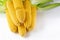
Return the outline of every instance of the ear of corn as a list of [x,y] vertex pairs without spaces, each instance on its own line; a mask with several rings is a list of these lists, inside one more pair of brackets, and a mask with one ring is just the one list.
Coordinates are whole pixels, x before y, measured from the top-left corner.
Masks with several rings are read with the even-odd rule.
[[25,19],[25,10],[23,9],[17,9],[16,12],[17,19],[18,19],[20,23],[24,23]]
[[19,22],[24,23],[25,17],[25,10],[24,9],[22,0],[13,0],[15,11],[16,9],[16,16],[19,21]]
[[16,13],[14,8],[13,5],[12,1],[7,1],[6,5],[9,12],[9,14],[11,18],[11,19],[15,25],[18,25],[16,26],[20,25],[20,24],[16,16]]
[[21,36],[26,36],[26,32],[27,32],[25,27],[22,25],[23,26],[18,26],[18,31]]
[[12,0],[12,1],[16,10],[18,8],[23,8],[23,5],[22,0]]
[[31,25],[28,29],[27,28],[28,32],[32,30],[34,27],[36,20],[36,8],[37,7],[33,6],[31,8],[31,12],[32,18]]
[[17,31],[18,33],[18,29],[17,26],[13,23],[9,14],[8,10],[6,10],[6,15],[9,26],[9,27],[11,31],[16,33]]
[[26,19],[24,25],[26,28],[29,28],[31,24],[31,5],[30,0],[25,0],[25,2],[23,3],[25,3],[26,15]]

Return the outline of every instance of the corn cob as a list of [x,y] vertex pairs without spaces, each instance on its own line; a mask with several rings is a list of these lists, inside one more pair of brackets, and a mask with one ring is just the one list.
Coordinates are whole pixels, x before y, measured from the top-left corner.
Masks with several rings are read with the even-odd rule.
[[16,16],[20,23],[24,23],[25,19],[25,12],[22,0],[13,0],[15,11],[16,9]]
[[24,25],[26,28],[29,28],[31,24],[31,5],[30,0],[25,0],[24,3],[25,8],[26,12],[26,19]]
[[26,36],[26,32],[27,32],[25,27],[22,25],[19,27],[18,25],[18,30],[19,34],[23,37],[24,36]]
[[26,30],[31,31],[33,29],[36,21],[36,7],[34,6],[32,6],[31,9],[32,21],[31,26]]
[[16,25],[15,26],[11,19],[9,13],[7,9],[6,11],[6,15],[9,27],[11,31],[17,33],[18,31],[18,29]]
[[9,12],[9,14],[11,18],[11,19],[16,26],[19,26],[20,24],[20,23],[17,18],[16,15],[15,9],[14,9],[12,1],[10,0],[11,1],[7,1],[6,4],[7,8]]

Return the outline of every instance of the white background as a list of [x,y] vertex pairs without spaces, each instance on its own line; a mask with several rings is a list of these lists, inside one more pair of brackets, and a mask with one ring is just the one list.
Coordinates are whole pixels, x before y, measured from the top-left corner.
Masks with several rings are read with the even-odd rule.
[[[37,19],[35,27],[35,29],[31,32],[30,33],[28,36],[29,37],[24,37],[24,38],[17,34],[11,32],[7,23],[6,15],[4,14],[0,14],[0,40],[60,40],[60,6],[58,7],[57,7],[53,9],[46,11],[39,12],[41,11],[39,10],[38,9],[37,15]],[[55,0],[56,2],[60,2],[59,0]]]

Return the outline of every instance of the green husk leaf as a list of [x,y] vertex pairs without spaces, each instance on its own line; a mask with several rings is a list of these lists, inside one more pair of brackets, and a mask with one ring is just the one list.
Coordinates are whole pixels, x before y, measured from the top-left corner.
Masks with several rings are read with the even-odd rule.
[[51,2],[53,2],[53,0],[31,0],[32,5],[43,4]]
[[0,13],[4,13],[5,7],[6,0],[0,0]]
[[38,9],[46,10],[54,8],[60,6],[60,3],[52,3],[54,4],[49,4],[42,7],[38,6]]

